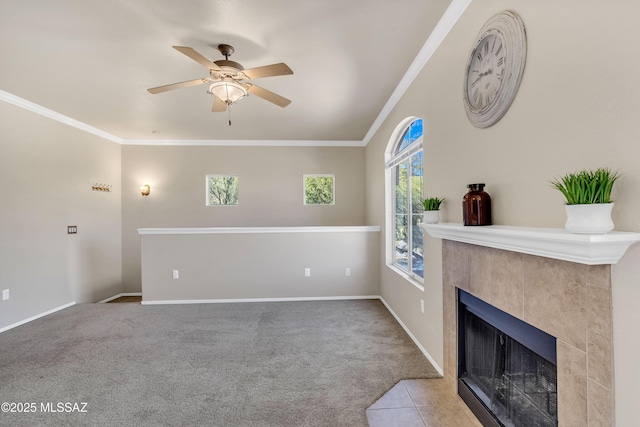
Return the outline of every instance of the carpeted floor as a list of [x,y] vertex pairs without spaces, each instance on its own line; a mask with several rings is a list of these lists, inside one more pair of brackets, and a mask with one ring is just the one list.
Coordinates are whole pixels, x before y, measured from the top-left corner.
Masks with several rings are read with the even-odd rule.
[[[28,405],[32,414],[0,411],[0,425],[84,425],[285,426],[367,426],[365,409],[403,378],[437,378],[437,373],[379,300],[353,300],[344,301],[282,302],[146,306],[135,304],[86,304],[78,305],[0,334],[0,402],[15,403],[13,410]],[[64,412],[69,409],[87,412]]]

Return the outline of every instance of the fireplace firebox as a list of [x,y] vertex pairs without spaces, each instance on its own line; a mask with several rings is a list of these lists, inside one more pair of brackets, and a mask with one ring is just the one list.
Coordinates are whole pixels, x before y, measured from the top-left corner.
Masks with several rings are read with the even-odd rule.
[[556,341],[554,337],[504,312],[466,292],[458,289],[458,393],[484,426],[505,426],[550,427],[558,425],[557,406],[557,384]]

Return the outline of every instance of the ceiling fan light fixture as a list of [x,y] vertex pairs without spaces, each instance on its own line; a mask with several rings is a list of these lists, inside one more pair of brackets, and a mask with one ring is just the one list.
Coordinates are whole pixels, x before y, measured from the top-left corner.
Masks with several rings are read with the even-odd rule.
[[232,81],[219,81],[211,84],[208,92],[216,96],[225,103],[230,104],[234,103],[246,97],[248,93],[244,86]]

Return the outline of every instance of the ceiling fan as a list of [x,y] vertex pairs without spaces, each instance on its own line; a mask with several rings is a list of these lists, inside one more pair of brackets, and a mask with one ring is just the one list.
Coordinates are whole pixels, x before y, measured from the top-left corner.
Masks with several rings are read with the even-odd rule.
[[225,59],[212,62],[190,47],[174,46],[172,47],[209,69],[210,77],[201,78],[182,82],[165,85],[148,89],[151,94],[155,94],[186,87],[211,83],[207,93],[214,95],[213,112],[225,112],[229,106],[251,94],[262,98],[283,108],[290,104],[290,100],[254,84],[244,81],[261,78],[293,74],[292,70],[284,63],[280,63],[247,69],[237,62],[228,59],[234,51],[233,47],[227,44],[219,44],[218,49]]

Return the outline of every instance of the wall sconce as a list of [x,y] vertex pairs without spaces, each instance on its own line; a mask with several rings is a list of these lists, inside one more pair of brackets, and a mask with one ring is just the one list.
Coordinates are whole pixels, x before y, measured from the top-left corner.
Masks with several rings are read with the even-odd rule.
[[140,187],[140,191],[142,196],[148,196],[150,193],[150,186],[146,184],[141,186]]

